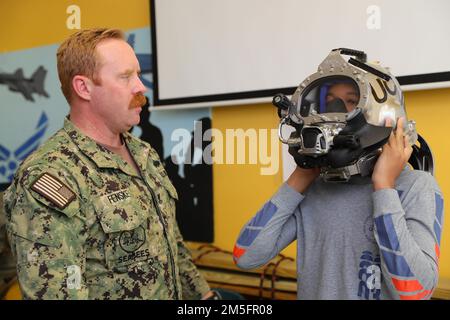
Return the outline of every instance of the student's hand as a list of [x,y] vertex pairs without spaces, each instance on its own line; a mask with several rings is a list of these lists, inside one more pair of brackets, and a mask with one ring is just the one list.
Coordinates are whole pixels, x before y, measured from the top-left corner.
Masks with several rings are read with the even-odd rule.
[[[398,121],[396,130],[393,130],[387,143],[383,146],[381,155],[379,157],[373,171],[372,178],[375,190],[378,190],[388,188],[394,188],[396,180],[411,156],[413,150],[404,134],[403,126],[406,118],[401,117]],[[385,124],[391,127],[392,122],[388,119]]]
[[297,166],[293,173],[290,176],[287,180],[287,184],[300,193],[304,193],[310,184],[316,179],[320,172],[320,168],[306,169],[302,168],[298,166]]

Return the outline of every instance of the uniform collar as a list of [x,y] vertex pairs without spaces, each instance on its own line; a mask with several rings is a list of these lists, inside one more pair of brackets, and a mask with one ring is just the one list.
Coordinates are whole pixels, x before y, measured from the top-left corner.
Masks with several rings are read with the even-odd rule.
[[150,148],[148,144],[146,144],[142,141],[128,132],[122,134],[123,139],[127,146],[133,158],[139,167],[142,172],[147,169],[147,161],[149,157]]
[[[130,165],[126,165],[122,158],[107,149],[88,136],[83,133],[66,117],[64,120],[64,126],[63,128],[82,153],[90,159],[100,168],[111,168],[120,169],[126,173],[132,175],[136,175],[136,174]],[[141,141],[127,132],[122,134],[124,142],[125,142],[139,168],[142,172],[146,170],[149,153],[149,147],[147,146]]]

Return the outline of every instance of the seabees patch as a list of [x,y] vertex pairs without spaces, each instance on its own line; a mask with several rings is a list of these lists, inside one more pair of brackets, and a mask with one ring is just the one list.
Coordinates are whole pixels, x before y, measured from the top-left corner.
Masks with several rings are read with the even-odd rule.
[[55,177],[48,173],[43,173],[31,186],[32,190],[38,193],[55,205],[60,209],[64,209],[67,205],[75,199],[75,193],[69,188],[59,180]]

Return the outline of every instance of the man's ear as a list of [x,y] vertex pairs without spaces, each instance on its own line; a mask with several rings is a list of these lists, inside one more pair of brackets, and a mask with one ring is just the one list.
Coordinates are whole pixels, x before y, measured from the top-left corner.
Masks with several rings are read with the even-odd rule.
[[80,75],[75,75],[72,80],[72,86],[74,91],[81,99],[86,100],[91,100],[91,95],[93,84],[91,80],[88,77]]

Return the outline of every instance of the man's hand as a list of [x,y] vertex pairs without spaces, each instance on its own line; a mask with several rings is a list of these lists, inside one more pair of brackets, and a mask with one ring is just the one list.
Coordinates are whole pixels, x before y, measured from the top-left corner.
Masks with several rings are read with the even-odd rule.
[[300,193],[304,193],[308,187],[316,178],[319,174],[320,173],[320,169],[319,168],[307,169],[302,168],[298,166],[297,166],[293,173],[290,176],[287,180],[287,184]]
[[202,297],[202,300],[220,300],[222,299],[220,295],[214,289],[209,291]]
[[[392,132],[388,141],[382,148],[382,152],[378,159],[373,171],[372,178],[375,190],[390,188],[394,188],[396,180],[411,156],[413,150],[404,134],[403,126],[406,119],[402,117],[398,120],[396,129]],[[385,124],[391,127],[392,122],[388,119]]]
[[207,292],[201,299],[202,300],[207,300],[213,297],[214,295],[213,290],[212,292],[211,290]]

